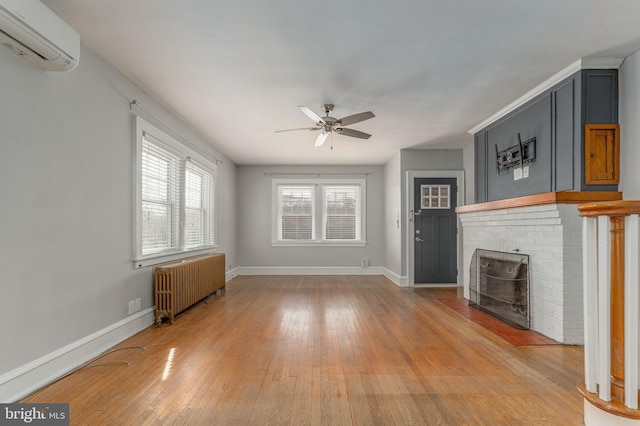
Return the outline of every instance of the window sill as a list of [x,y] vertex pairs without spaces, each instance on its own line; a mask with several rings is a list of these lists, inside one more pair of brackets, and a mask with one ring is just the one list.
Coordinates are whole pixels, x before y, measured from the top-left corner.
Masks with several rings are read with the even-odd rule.
[[366,241],[346,242],[313,241],[306,242],[298,241],[272,241],[272,247],[365,247],[367,243]]
[[184,259],[195,256],[207,254],[212,254],[217,252],[217,247],[215,246],[205,248],[175,253],[168,253],[152,255],[133,261],[133,265],[134,269],[138,269],[155,265],[167,262],[175,261]]

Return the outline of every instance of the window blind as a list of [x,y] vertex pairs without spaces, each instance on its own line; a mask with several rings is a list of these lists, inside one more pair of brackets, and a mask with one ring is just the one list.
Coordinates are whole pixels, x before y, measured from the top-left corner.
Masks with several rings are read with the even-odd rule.
[[199,165],[193,161],[186,162],[185,179],[185,248],[193,248],[212,244],[214,240],[214,225],[213,221],[214,215],[214,206],[212,193],[213,183],[213,174],[204,167]]
[[361,203],[360,196],[361,192],[360,185],[324,185],[322,190],[323,196],[323,239],[328,240],[360,240],[360,207]]
[[180,183],[179,158],[175,155],[152,142],[151,138],[145,134],[143,139],[142,154],[142,183],[141,187],[142,201],[142,254],[145,255],[167,251],[177,248],[179,244],[180,199],[179,194]]
[[281,240],[310,240],[314,239],[314,185],[278,185],[278,214],[279,218],[278,225],[279,229],[278,232]]

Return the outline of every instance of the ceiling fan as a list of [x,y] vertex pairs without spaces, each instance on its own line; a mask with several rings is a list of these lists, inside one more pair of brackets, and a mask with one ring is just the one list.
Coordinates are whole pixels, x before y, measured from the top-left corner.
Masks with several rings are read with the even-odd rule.
[[353,137],[364,139],[368,139],[371,135],[363,132],[343,127],[375,117],[371,111],[364,112],[337,119],[328,115],[333,111],[334,104],[324,104],[322,107],[326,117],[321,117],[306,106],[297,106],[302,112],[316,123],[314,127],[297,128],[293,129],[277,130],[275,133],[300,130],[320,131],[315,142],[315,147],[319,147],[324,144],[330,133],[334,132],[338,134]]

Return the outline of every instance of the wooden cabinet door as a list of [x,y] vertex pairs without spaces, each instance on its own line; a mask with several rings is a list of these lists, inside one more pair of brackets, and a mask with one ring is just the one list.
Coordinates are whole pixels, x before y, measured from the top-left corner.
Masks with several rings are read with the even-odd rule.
[[619,124],[587,124],[585,127],[585,184],[619,184]]

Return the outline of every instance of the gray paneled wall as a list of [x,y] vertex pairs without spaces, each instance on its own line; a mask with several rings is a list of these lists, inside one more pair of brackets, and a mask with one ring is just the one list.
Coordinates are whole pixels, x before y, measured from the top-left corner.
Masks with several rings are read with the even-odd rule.
[[[618,91],[617,70],[581,70],[514,111],[475,134],[475,167],[476,181],[475,202],[485,202],[555,191],[617,191],[617,185],[586,185],[584,175],[584,124],[612,124],[618,122]],[[519,132],[523,141],[536,137],[536,161],[529,164],[529,177],[514,181],[514,169],[497,172],[496,152],[517,144]]]

